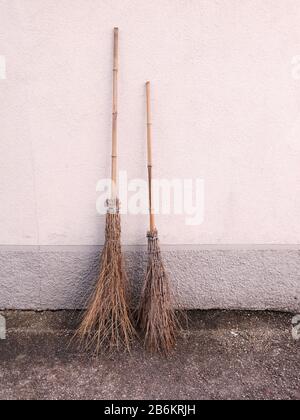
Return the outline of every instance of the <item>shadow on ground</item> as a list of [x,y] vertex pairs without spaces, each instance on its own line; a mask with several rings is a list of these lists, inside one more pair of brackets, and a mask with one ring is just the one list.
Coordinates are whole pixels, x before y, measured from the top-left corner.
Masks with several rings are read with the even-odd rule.
[[292,315],[279,313],[209,311],[209,312],[191,312],[189,328],[183,331],[176,350],[170,359],[166,359],[146,354],[140,345],[136,345],[131,355],[124,354],[116,355],[110,358],[104,357],[95,358],[82,353],[75,345],[70,343],[79,314],[70,312],[49,312],[43,313],[21,312],[12,312],[2,313],[7,319],[7,340],[0,341],[0,399],[29,399],[33,400],[64,399],[168,399],[172,400],[207,399],[300,399],[300,341],[295,341],[292,336]]

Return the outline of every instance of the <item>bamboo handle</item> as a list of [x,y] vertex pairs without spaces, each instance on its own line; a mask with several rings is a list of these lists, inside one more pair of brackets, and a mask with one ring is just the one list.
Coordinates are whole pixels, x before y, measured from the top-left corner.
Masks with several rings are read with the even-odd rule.
[[112,184],[112,198],[113,200],[117,198],[117,132],[118,110],[118,82],[119,60],[119,29],[114,27],[114,47],[113,70],[113,99],[112,122],[112,172],[111,176]]
[[152,176],[153,165],[152,152],[152,131],[151,108],[151,87],[150,82],[147,82],[146,85],[147,110],[147,141],[148,163],[148,171],[149,193],[149,202],[150,224],[150,231],[152,232],[156,229],[155,222],[155,218],[153,204],[153,199]]

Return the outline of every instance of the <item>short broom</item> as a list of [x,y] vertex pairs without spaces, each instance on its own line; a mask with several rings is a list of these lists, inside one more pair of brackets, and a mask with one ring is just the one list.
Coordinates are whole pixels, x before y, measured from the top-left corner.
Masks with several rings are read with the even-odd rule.
[[113,77],[113,115],[112,138],[112,182],[111,199],[107,201],[108,210],[106,220],[105,243],[101,258],[100,272],[97,284],[79,329],[77,335],[87,350],[93,350],[97,354],[103,351],[109,351],[125,349],[129,351],[132,339],[135,334],[133,325],[131,319],[128,295],[128,280],[124,267],[124,263],[121,248],[120,204],[117,195],[117,130],[118,108],[118,55],[119,31],[117,27],[114,30],[114,54]]
[[148,239],[148,262],[146,278],[138,310],[138,323],[145,337],[145,346],[151,353],[159,353],[167,355],[175,348],[178,325],[178,320],[176,312],[173,308],[169,282],[165,269],[159,245],[158,232],[156,228],[153,204],[153,195],[152,170],[153,166],[152,157],[152,134],[151,111],[150,82],[147,82],[146,87],[147,109],[147,132],[148,166],[149,194],[150,226],[150,230],[147,235]]

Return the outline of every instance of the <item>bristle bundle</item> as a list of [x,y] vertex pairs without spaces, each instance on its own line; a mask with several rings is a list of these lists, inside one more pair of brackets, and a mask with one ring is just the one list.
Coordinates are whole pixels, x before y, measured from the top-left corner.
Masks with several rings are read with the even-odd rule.
[[167,355],[174,349],[176,342],[176,338],[178,327],[178,323],[176,313],[173,307],[173,302],[171,296],[169,281],[163,262],[159,243],[157,230],[148,233],[148,264],[146,277],[138,312],[138,323],[145,337],[145,347],[153,353],[161,353]]
[[77,334],[85,349],[90,350],[98,354],[104,351],[124,350],[130,350],[132,340],[135,333],[130,314],[128,291],[128,281],[124,266],[123,256],[121,250],[121,230],[119,208],[119,203],[115,202],[115,212],[111,211],[113,207],[110,207],[106,217],[106,239],[101,258],[101,263],[100,272],[96,287],[89,304]]

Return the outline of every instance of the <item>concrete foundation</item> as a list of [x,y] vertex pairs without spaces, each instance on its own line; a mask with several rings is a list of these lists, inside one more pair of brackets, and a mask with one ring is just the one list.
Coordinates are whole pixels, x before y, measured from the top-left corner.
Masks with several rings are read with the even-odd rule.
[[[252,247],[232,247],[201,246],[179,247],[163,247],[163,254],[170,277],[175,297],[176,305],[188,309],[229,309],[274,310],[300,312],[300,248],[287,246],[266,247],[262,246]],[[85,304],[95,284],[99,265],[99,254],[102,250],[97,247],[0,247],[0,309],[30,309],[34,310],[81,309]],[[126,262],[134,299],[138,297],[144,274],[147,258],[146,249],[141,247],[124,247]]]

